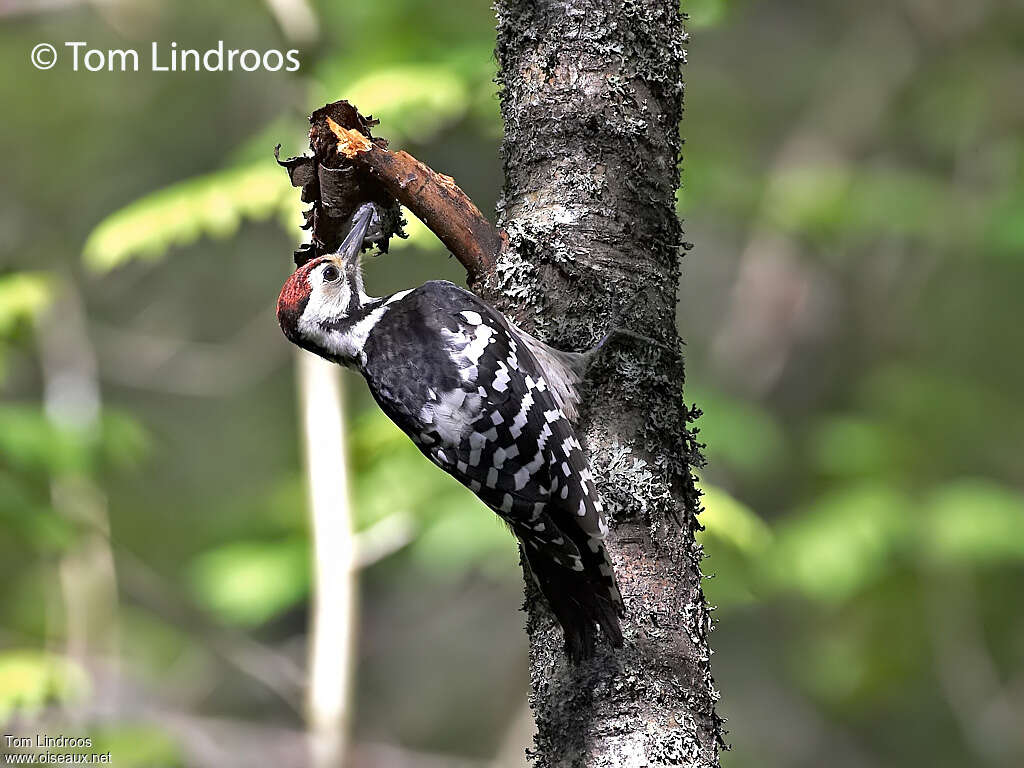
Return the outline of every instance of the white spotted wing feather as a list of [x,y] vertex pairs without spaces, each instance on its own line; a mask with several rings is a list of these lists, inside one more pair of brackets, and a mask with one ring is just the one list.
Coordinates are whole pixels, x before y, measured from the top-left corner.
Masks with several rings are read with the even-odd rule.
[[[393,341],[385,348],[375,332],[368,347],[365,373],[378,403],[436,464],[468,486],[481,500],[502,517],[519,539],[532,573],[566,631],[567,648],[573,656],[587,655],[593,646],[594,628],[599,623],[614,645],[621,642],[617,619],[623,608],[603,542],[607,530],[594,478],[565,406],[575,408],[575,381],[562,363],[556,372],[557,390],[534,353],[540,342],[528,340],[502,316],[472,294],[448,283],[428,283],[403,300],[406,310],[391,313]],[[408,368],[406,380],[398,381],[384,375],[394,366],[374,366],[374,359],[384,354]],[[404,347],[399,336],[434,333],[434,344]],[[431,359],[414,360],[425,346]]]

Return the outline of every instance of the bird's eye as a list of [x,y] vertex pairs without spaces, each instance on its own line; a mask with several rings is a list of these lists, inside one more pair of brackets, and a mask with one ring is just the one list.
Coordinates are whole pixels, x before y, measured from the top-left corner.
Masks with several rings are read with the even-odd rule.
[[340,273],[338,268],[333,265],[328,265],[324,270],[322,274],[323,280],[328,283],[334,282],[339,279]]

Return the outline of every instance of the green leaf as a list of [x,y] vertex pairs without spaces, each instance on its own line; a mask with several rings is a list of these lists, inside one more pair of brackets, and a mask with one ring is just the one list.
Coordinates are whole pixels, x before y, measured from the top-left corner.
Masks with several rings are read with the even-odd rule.
[[979,479],[963,479],[935,489],[925,507],[926,521],[923,529],[925,552],[936,561],[990,565],[1024,561],[1024,494],[990,481]]
[[395,515],[405,516],[418,533],[407,551],[412,560],[436,575],[451,578],[473,567],[489,570],[499,577],[517,573],[515,544],[505,528],[468,490],[427,461],[403,433],[378,410],[374,408],[357,420],[351,429],[349,449],[353,464],[354,502],[359,530]]
[[685,26],[690,30],[714,27],[723,23],[727,18],[730,4],[729,0],[681,0],[681,10],[690,16]]
[[52,278],[44,272],[18,272],[0,276],[0,336],[8,336],[21,321],[34,319],[48,306],[52,299],[53,291]]
[[812,643],[801,637],[803,647],[794,650],[794,655],[800,660],[794,667],[796,674],[807,688],[826,701],[839,702],[857,694],[865,685],[870,673],[869,649],[863,631],[857,632],[846,626],[814,633]]
[[418,451],[413,443],[378,409],[372,409],[364,414],[352,427],[349,451],[353,466],[353,494],[358,528],[362,529],[396,513],[412,517],[418,527],[428,525],[445,515],[450,504],[460,504],[462,498],[473,499],[471,492],[434,466]]
[[799,592],[813,599],[838,604],[882,577],[897,553],[906,548],[913,539],[917,525],[917,510],[907,497],[891,487],[880,484],[862,484],[842,489],[818,500],[812,507],[785,520],[776,527],[776,543],[764,561],[765,576],[774,586]]
[[729,544],[740,552],[749,555],[755,555],[765,551],[772,542],[773,535],[769,527],[754,511],[721,488],[701,482],[700,486],[703,492],[702,502],[705,508],[698,519],[705,528],[699,535],[702,540],[707,537],[715,537]]
[[[99,272],[112,270],[134,259],[152,261],[163,257],[171,248],[189,245],[204,237],[225,239],[234,235],[244,221],[265,221],[278,216],[287,232],[297,232],[302,222],[299,191],[291,187],[285,171],[272,162],[262,162],[253,166],[217,172],[178,183],[144,197],[109,216],[96,227],[87,239],[83,256],[88,267]],[[424,224],[408,214],[407,239],[395,238],[391,243],[392,252],[410,246],[433,247],[439,242]]]
[[702,441],[706,442],[708,458],[713,465],[721,462],[749,474],[767,472],[786,459],[788,448],[784,432],[765,408],[752,403],[688,386],[688,394],[703,412],[699,422]]
[[49,703],[67,701],[84,696],[90,687],[88,677],[83,669],[67,658],[43,651],[26,649],[0,652],[0,723],[7,722],[15,713],[30,717]]
[[444,500],[444,513],[419,536],[409,549],[413,559],[436,574],[450,578],[463,577],[470,568],[478,568],[499,579],[518,579],[518,550],[511,534],[499,519],[469,494],[458,493]]
[[0,406],[0,457],[6,465],[25,471],[35,471],[56,474],[67,472],[86,471],[90,465],[91,446],[95,441],[95,434],[59,429],[48,419],[40,407],[28,406]]
[[797,232],[820,238],[861,235],[875,237],[880,233],[917,237],[930,242],[943,242],[950,236],[964,237],[963,227],[952,231],[952,222],[965,223],[953,207],[945,180],[927,174],[899,168],[854,169],[843,165],[804,165],[787,169],[776,177],[767,192],[766,210],[769,220],[782,231]]
[[[267,128],[252,142],[248,142],[238,156],[246,160],[245,164],[186,180],[152,193],[111,214],[96,227],[86,241],[83,254],[86,265],[99,272],[109,271],[134,259],[155,260],[164,256],[170,248],[188,245],[204,237],[227,238],[234,235],[244,221],[265,221],[277,215],[291,233],[302,223],[298,190],[292,188],[285,172],[269,159],[256,158],[254,147],[266,138]],[[371,112],[384,121],[393,143],[408,139],[422,142],[434,138],[441,130],[463,116],[471,103],[470,93],[461,76],[449,66],[422,64],[385,67],[353,80],[341,91],[366,114]],[[397,240],[392,244],[399,249],[410,245],[435,246],[437,241],[421,222],[411,217],[407,240]],[[273,126],[284,133],[291,134],[289,123],[279,122]]]
[[851,416],[825,418],[817,427],[811,439],[811,461],[822,471],[833,476],[846,476],[880,474],[901,469],[903,465],[902,459],[908,452],[902,435],[886,425]]
[[173,737],[154,726],[119,724],[90,731],[93,747],[83,751],[87,754],[104,754],[109,752],[116,765],[125,768],[179,768],[185,764],[180,746]]
[[710,602],[720,608],[729,608],[757,602],[756,569],[759,559],[772,544],[773,535],[767,524],[748,507],[724,490],[701,481],[703,510],[699,519],[705,529],[696,534],[707,556],[702,569],[709,577],[705,584],[705,592]]
[[226,544],[197,557],[190,566],[188,575],[191,586],[199,602],[226,622],[253,626],[261,624],[301,601],[308,595],[310,586],[310,554],[308,541],[302,537],[277,541],[245,541]]
[[23,471],[57,474],[94,471],[103,461],[113,467],[126,467],[137,461],[144,454],[148,444],[145,431],[137,421],[128,415],[114,411],[103,412],[98,430],[63,429],[54,424],[39,406],[10,405],[0,407],[0,458],[5,464]]
[[705,575],[704,591],[709,603],[717,609],[729,609],[758,602],[760,588],[753,562],[733,547],[715,537],[707,536],[700,539],[706,560],[702,561],[702,571]]
[[444,128],[462,117],[469,105],[469,92],[461,77],[446,66],[418,63],[414,65],[393,66],[373,71],[354,81],[344,91],[348,100],[357,105],[362,112],[379,119],[392,143],[411,140],[422,143],[433,139]]
[[104,462],[115,468],[130,468],[136,466],[147,454],[150,446],[149,435],[139,421],[126,413],[108,409],[103,412],[101,423],[101,445]]
[[787,169],[776,176],[766,193],[766,211],[768,218],[783,231],[807,231],[830,230],[842,219],[844,205],[851,183],[849,170],[841,166],[800,166]]
[[68,519],[57,514],[49,505],[49,488],[43,485],[42,489],[34,488],[22,475],[0,471],[0,526],[26,542],[33,551],[50,554],[64,552],[75,541],[76,531],[75,525]]
[[107,271],[122,265],[132,259],[158,260],[172,247],[190,244],[203,237],[226,238],[235,234],[243,220],[264,221],[276,215],[288,218],[295,229],[300,224],[298,191],[292,188],[285,172],[269,159],[257,164],[220,171],[178,183],[144,197],[116,212],[100,223],[88,237],[83,254],[86,264],[96,271]]

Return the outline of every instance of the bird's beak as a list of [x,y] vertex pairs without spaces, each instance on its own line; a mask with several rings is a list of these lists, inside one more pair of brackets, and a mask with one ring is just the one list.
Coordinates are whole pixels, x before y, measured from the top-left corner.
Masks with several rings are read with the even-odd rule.
[[338,251],[338,255],[347,263],[358,257],[363,247],[367,232],[377,215],[376,206],[372,203],[365,203],[353,214],[351,226]]

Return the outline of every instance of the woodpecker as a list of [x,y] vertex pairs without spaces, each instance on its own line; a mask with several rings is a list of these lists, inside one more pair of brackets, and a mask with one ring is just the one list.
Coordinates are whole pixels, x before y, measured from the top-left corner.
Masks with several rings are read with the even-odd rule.
[[359,257],[368,235],[372,238],[376,213],[368,203],[354,213],[351,227],[338,253],[317,257],[297,269],[287,280],[279,296],[276,316],[289,341],[326,359],[361,372],[377,404],[430,461],[462,483],[503,520],[516,537],[532,577],[563,629],[566,654],[575,661],[593,654],[598,627],[612,647],[623,645],[619,619],[625,610],[604,543],[607,527],[594,477],[574,427],[578,404],[577,386],[587,355],[559,351],[533,338],[476,295],[449,282],[436,280],[380,299],[364,293]]

